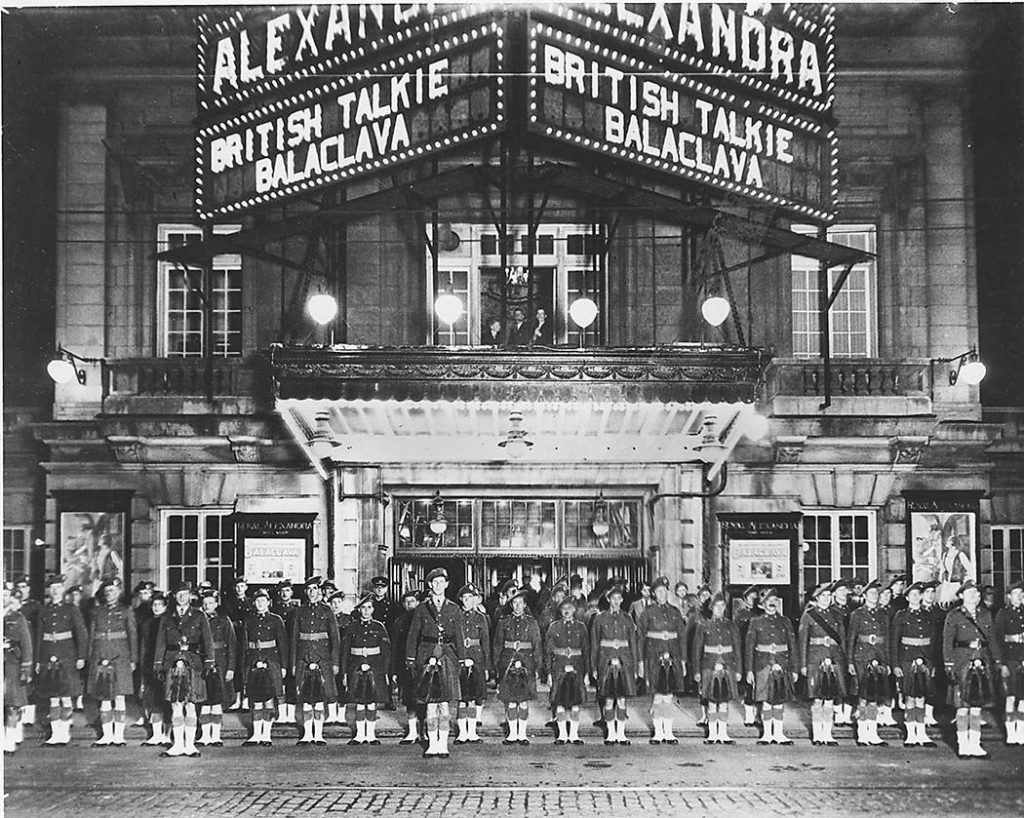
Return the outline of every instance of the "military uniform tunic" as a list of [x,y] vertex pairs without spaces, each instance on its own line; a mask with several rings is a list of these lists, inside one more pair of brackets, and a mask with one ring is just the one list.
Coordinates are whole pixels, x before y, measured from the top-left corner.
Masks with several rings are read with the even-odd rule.
[[994,639],[992,615],[984,606],[979,606],[973,617],[964,606],[950,610],[946,617],[943,632],[943,658],[947,669],[951,666],[950,682],[956,685],[953,697],[954,707],[991,707],[994,701],[995,671],[994,664],[1002,659],[1001,645]]
[[773,705],[783,704],[793,698],[792,674],[796,672],[798,654],[795,634],[791,621],[781,613],[765,614],[752,618],[749,624],[744,642],[744,669],[754,674],[753,700]]
[[995,639],[1001,644],[1002,660],[1009,670],[1009,676],[1005,685],[1005,696],[1017,698],[1019,704],[1024,698],[1024,604],[1016,607],[1008,606],[997,613],[994,623]]
[[28,704],[28,692],[27,683],[22,680],[30,678],[33,666],[33,647],[28,622],[20,612],[16,610],[4,613],[4,690],[3,703],[5,707],[22,707]]
[[[289,666],[294,677],[297,702],[304,704],[316,703],[304,696],[304,688],[309,688],[307,673],[319,673],[323,684],[323,702],[331,702],[337,700],[337,690],[334,667],[340,665],[341,640],[336,617],[327,604],[318,603],[298,606],[292,620],[289,644],[291,651]],[[310,665],[317,665],[312,670]]]
[[391,654],[392,648],[390,638],[384,625],[375,619],[365,620],[357,617],[346,629],[342,649],[342,660],[346,669],[349,689],[349,700],[356,704],[383,704],[388,700],[389,686],[388,675],[392,660]]
[[713,617],[699,622],[694,634],[692,657],[694,673],[698,672],[702,675],[699,683],[701,699],[721,703],[738,698],[737,676],[740,672],[742,659],[739,631],[735,623],[728,619]]
[[847,664],[855,665],[860,699],[875,703],[884,703],[891,698],[889,667],[889,641],[890,617],[888,610],[880,606],[871,607],[864,605],[851,614],[847,632],[846,653]]
[[682,693],[685,685],[686,641],[686,624],[678,608],[668,603],[663,604],[652,602],[643,608],[637,619],[638,637],[643,660],[646,678],[652,692],[661,694]]
[[[243,672],[245,687],[251,701],[265,701],[283,696],[283,685],[282,670],[289,658],[288,640],[283,620],[279,616],[269,612],[262,614],[254,612],[247,617],[244,624],[244,644],[241,648],[244,652]],[[255,686],[253,682],[262,677],[266,682]]]
[[[227,670],[233,671],[234,677],[238,678],[238,648],[234,624],[225,614],[216,613],[207,616],[211,632],[214,660],[214,668],[207,673],[207,699],[205,703],[210,706],[217,705],[230,706],[235,700],[235,681],[226,679]],[[213,674],[217,675],[212,681]]]
[[416,683],[411,665],[407,664],[403,648],[406,644],[409,631],[412,621],[414,611],[403,610],[393,621],[390,631],[391,640],[394,647],[391,673],[397,684],[399,697],[401,704],[408,709],[415,708],[417,704]]
[[[413,667],[417,688],[417,699],[419,703],[457,702],[461,700],[458,663],[465,655],[464,638],[460,608],[445,597],[439,607],[431,597],[416,608],[413,614],[405,647],[406,660]],[[424,676],[428,672],[432,678],[435,666],[438,674],[436,685]]]
[[511,614],[500,619],[494,633],[492,649],[498,681],[498,695],[503,702],[508,703],[532,701],[537,695],[537,675],[545,667],[539,625],[536,619],[528,613],[520,615]]
[[206,615],[194,608],[188,607],[181,613],[176,607],[164,613],[158,624],[154,661],[154,670],[158,675],[164,673],[164,698],[173,702],[176,683],[180,692],[182,682],[179,673],[187,677],[184,698],[179,700],[200,703],[206,699],[206,688],[203,673],[204,668],[212,668],[214,664],[212,636]]
[[926,698],[932,694],[935,645],[933,617],[930,611],[921,606],[915,610],[908,607],[897,612],[893,619],[890,644],[890,663],[893,668],[900,668],[903,674],[900,684],[903,695],[908,698]]
[[[105,604],[94,609],[89,632],[90,651],[89,660],[88,692],[97,698],[110,699],[116,696],[130,695],[134,692],[132,666],[139,663],[139,647],[136,618],[129,608],[116,603],[112,606]],[[100,681],[100,674],[107,678]]]
[[471,701],[482,704],[486,697],[486,675],[492,664],[489,621],[485,614],[477,610],[466,610],[461,611],[464,643],[464,659],[474,661],[471,667],[463,666],[460,671],[460,682],[462,701]]
[[636,696],[636,675],[641,656],[635,622],[626,612],[606,610],[596,614],[591,621],[591,658],[593,670],[597,677],[596,687],[601,698],[616,698]]
[[[797,643],[800,667],[806,668],[807,680],[807,696],[811,699],[835,699],[847,696],[846,678],[845,635],[842,613],[831,607],[823,611],[814,604],[802,614],[799,626]],[[814,617],[815,611],[834,633],[830,633]]]
[[[584,677],[590,672],[590,641],[587,627],[580,621],[574,618],[568,622],[560,619],[551,623],[544,638],[545,668],[549,673],[551,682],[549,697],[552,705],[572,707],[585,701]],[[567,676],[573,677],[566,681]]]
[[37,692],[42,696],[50,698],[77,697],[83,693],[81,676],[75,666],[77,660],[86,660],[88,652],[88,635],[84,619],[78,606],[68,602],[46,603],[40,610],[34,642],[40,673],[37,679]]

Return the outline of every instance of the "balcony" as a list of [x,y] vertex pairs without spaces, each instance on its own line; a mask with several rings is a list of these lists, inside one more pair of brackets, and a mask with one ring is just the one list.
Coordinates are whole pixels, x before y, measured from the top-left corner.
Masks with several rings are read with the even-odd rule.
[[244,414],[254,412],[258,405],[267,405],[269,394],[261,375],[262,361],[258,359],[220,358],[209,360],[197,358],[137,358],[108,361],[105,367],[105,385],[102,410],[104,414]]
[[[932,415],[932,374],[929,359],[833,359],[830,366],[831,400],[829,414],[888,416]],[[774,415],[820,415],[826,391],[825,367],[819,358],[776,358],[768,366],[766,372],[766,396]]]

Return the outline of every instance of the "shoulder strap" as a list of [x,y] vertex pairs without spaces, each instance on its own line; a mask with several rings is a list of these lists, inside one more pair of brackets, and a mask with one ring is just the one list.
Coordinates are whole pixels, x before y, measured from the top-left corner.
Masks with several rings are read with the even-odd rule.
[[810,617],[825,631],[825,633],[839,645],[843,643],[840,635],[822,616],[819,610],[815,607],[810,607],[807,612]]

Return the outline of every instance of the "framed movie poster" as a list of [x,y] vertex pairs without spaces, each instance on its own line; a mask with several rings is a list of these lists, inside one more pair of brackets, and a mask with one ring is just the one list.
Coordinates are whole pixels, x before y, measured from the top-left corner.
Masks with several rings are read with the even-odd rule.
[[58,568],[66,576],[66,587],[81,585],[83,597],[93,597],[103,582],[116,578],[125,586],[129,585],[130,565],[130,533],[128,525],[130,505],[130,493],[70,492],[54,492],[58,502],[59,540]]
[[783,611],[790,613],[799,611],[801,595],[799,561],[799,525],[802,516],[798,513],[722,513],[717,515],[722,538],[722,585],[735,603],[745,589],[751,586],[759,586],[763,591],[770,587],[776,589],[783,601]]
[[908,572],[912,581],[938,581],[938,602],[945,603],[955,602],[957,589],[966,579],[979,580],[977,536],[978,495],[941,492],[922,494],[907,492],[908,544]]
[[231,516],[235,527],[237,551],[237,569],[244,574],[250,585],[261,586],[273,585],[283,580],[289,580],[294,583],[300,583],[312,572],[313,558],[315,513],[237,513]]
[[789,585],[792,580],[790,568],[791,556],[791,542],[786,539],[729,539],[729,585],[757,585],[773,586],[778,585]]

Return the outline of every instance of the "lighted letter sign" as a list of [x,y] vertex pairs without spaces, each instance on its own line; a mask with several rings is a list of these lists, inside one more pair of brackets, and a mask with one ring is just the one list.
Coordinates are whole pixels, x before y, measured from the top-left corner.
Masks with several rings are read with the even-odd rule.
[[250,108],[247,112],[199,128],[197,138],[198,154],[196,208],[201,218],[230,214],[285,197],[319,188],[463,144],[498,131],[504,124],[503,28],[495,21],[435,41],[364,70],[324,79],[291,96]]

